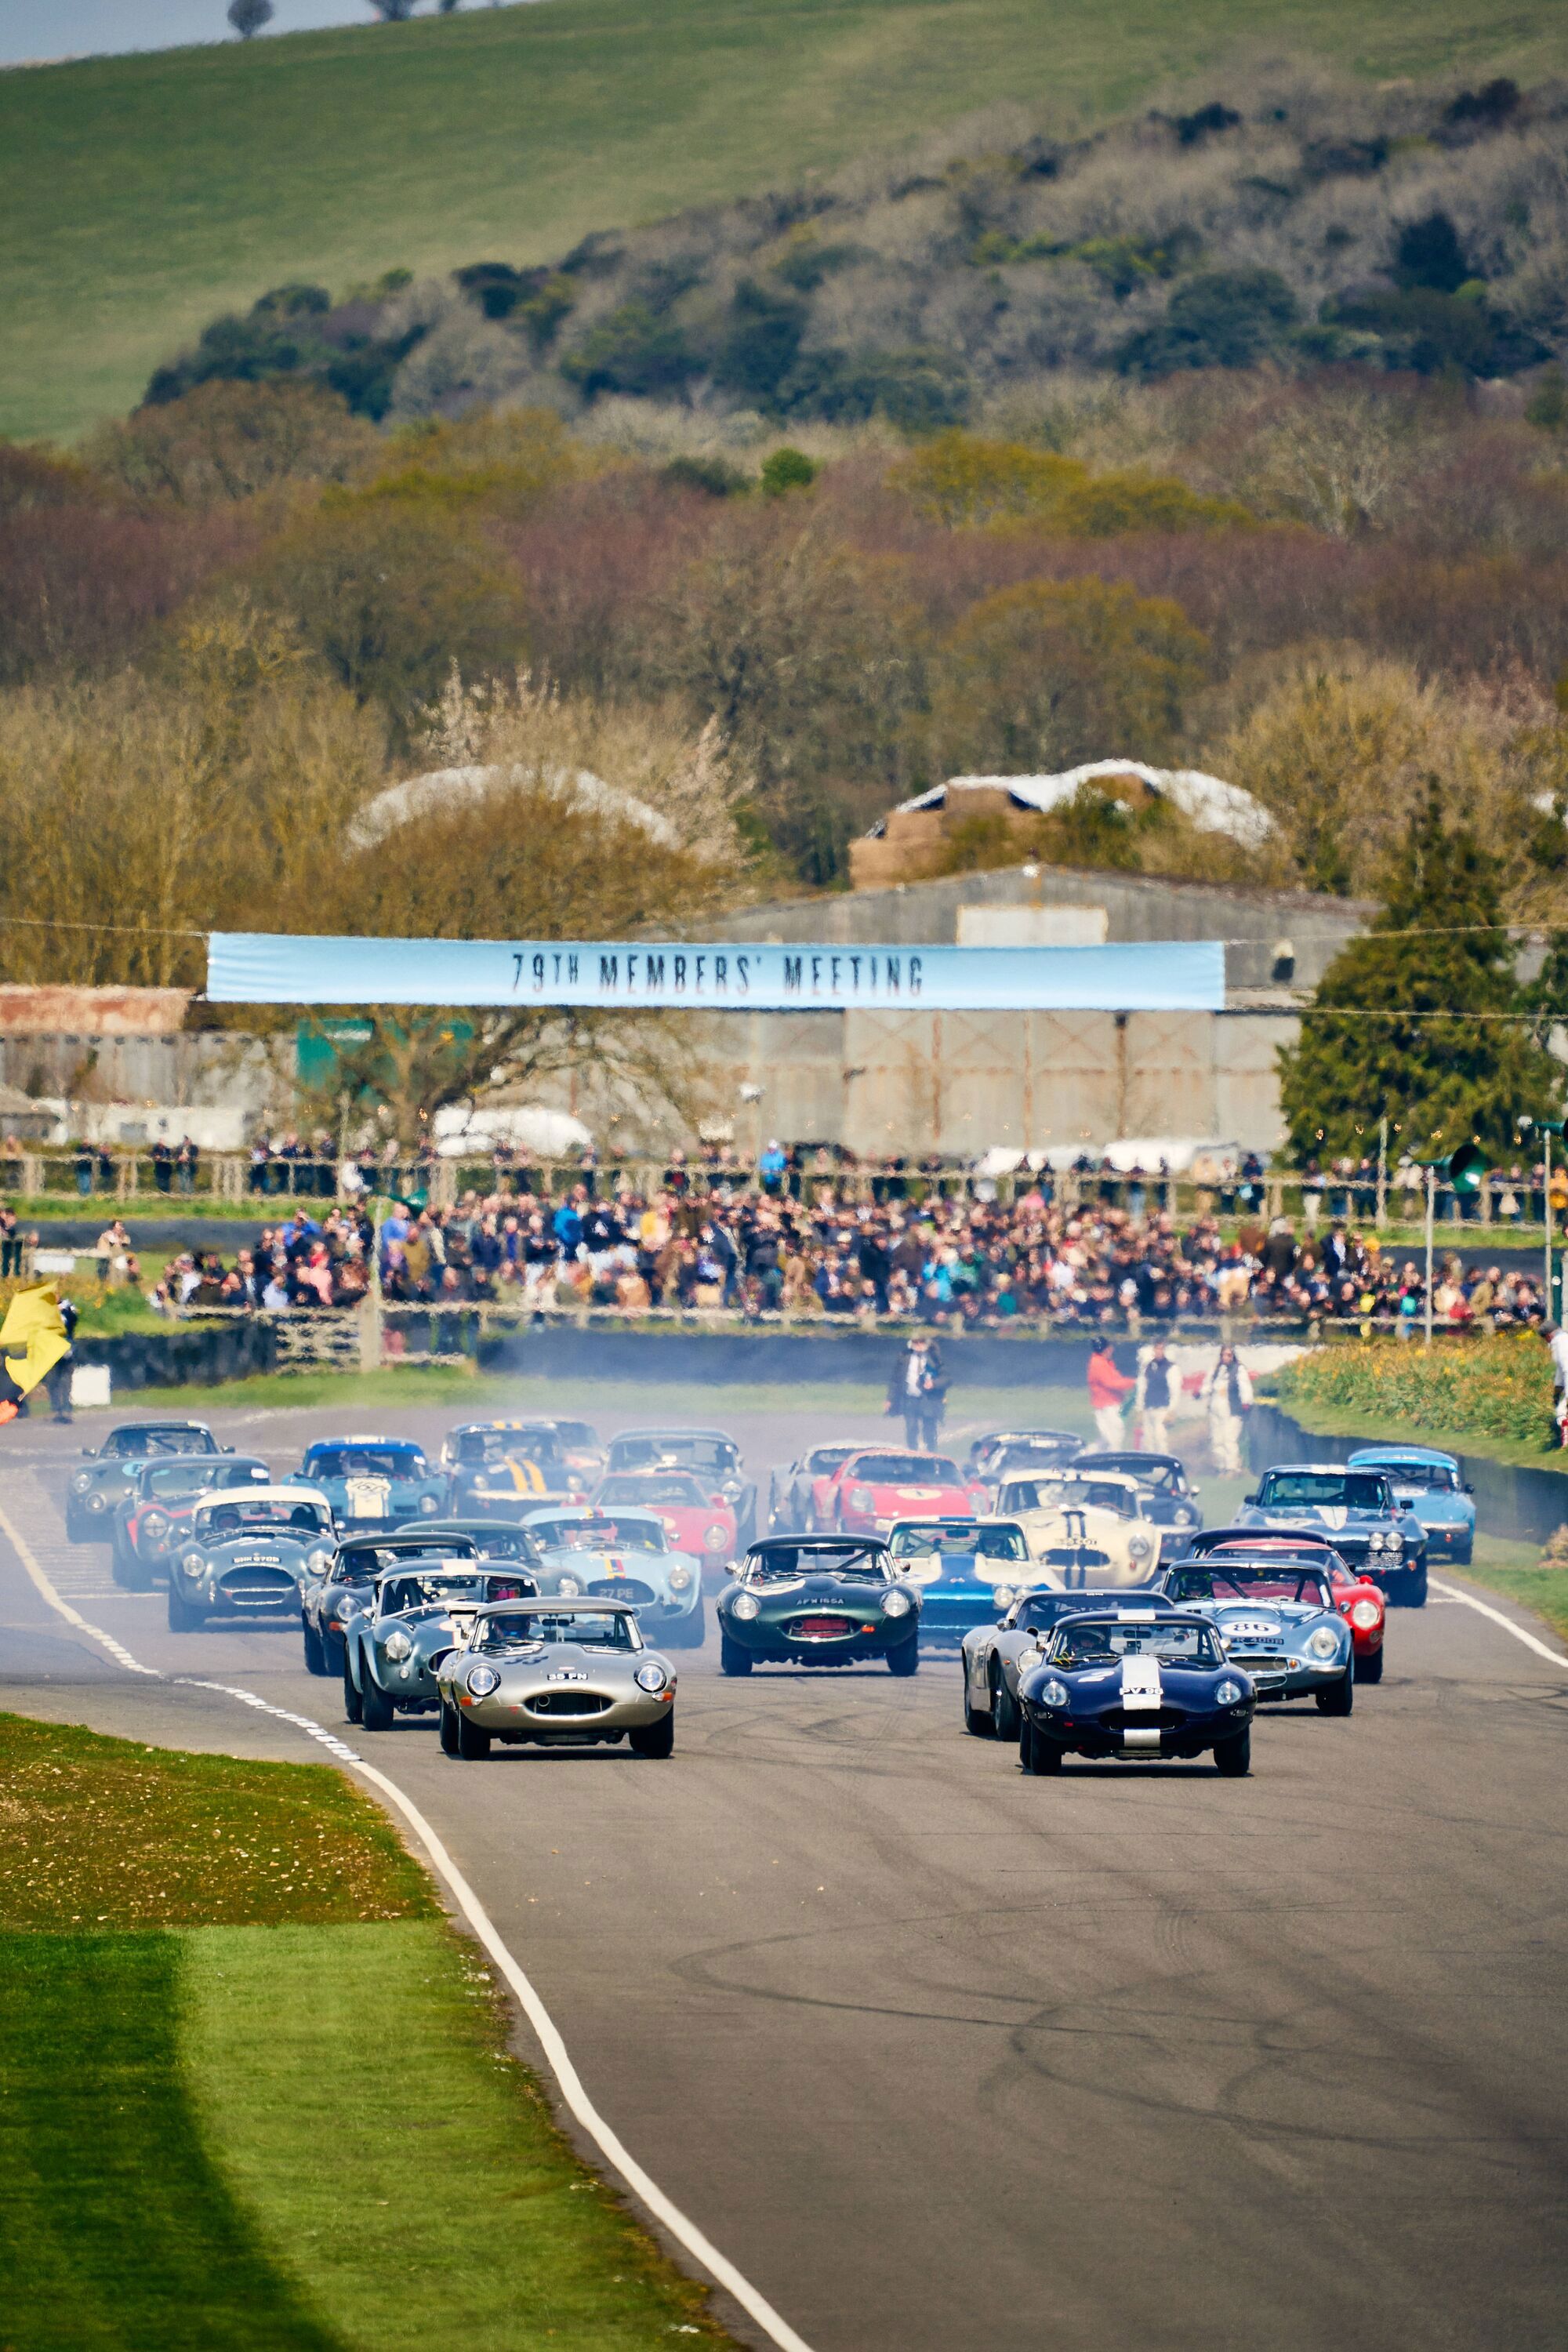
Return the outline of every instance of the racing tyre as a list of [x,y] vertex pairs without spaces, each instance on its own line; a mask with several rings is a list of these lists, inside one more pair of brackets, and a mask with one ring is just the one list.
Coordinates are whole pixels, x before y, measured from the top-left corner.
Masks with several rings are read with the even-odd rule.
[[752,1674],[753,1662],[751,1654],[735,1642],[726,1633],[721,1633],[721,1671],[726,1676],[744,1676]]
[[1019,1733],[1020,1765],[1026,1775],[1037,1776],[1061,1773],[1064,1751],[1059,1744],[1041,1735],[1026,1718],[1023,1718]]
[[361,1720],[364,1728],[374,1733],[393,1729],[395,1720],[395,1709],[392,1701],[377,1684],[374,1672],[367,1667],[361,1699]]
[[1428,1594],[1426,1568],[1424,1566],[1410,1579],[1396,1598],[1393,1593],[1389,1596],[1394,1605],[1413,1608],[1424,1608],[1426,1604]]
[[321,1635],[323,1671],[329,1675],[342,1675],[346,1664],[346,1644],[341,1634],[335,1636],[329,1631]]
[[1021,1717],[1016,1699],[1007,1689],[998,1670],[993,1668],[991,1679],[992,1719],[994,1736],[1001,1740],[1009,1741],[1021,1736]]
[[490,1755],[491,1736],[475,1726],[458,1711],[456,1724],[456,1755],[463,1760],[483,1760]]
[[920,1656],[918,1632],[886,1653],[889,1674],[900,1678],[911,1676],[918,1671]]
[[306,1618],[302,1622],[302,1633],[304,1661],[307,1672],[315,1676],[324,1676],[329,1671],[319,1630]]
[[633,1752],[641,1757],[657,1759],[668,1758],[674,1750],[674,1704],[667,1709],[662,1720],[653,1725],[631,1729],[628,1734],[628,1742]]
[[152,1569],[132,1552],[117,1546],[111,1559],[111,1575],[113,1582],[121,1589],[132,1591],[147,1591],[153,1589],[153,1579]]
[[965,1667],[963,1697],[963,1717],[964,1729],[971,1737],[991,1738],[994,1734],[994,1726],[991,1717],[979,1711],[973,1706],[971,1695],[968,1673]]
[[1336,1684],[1316,1693],[1315,1703],[1319,1711],[1330,1716],[1345,1717],[1352,1713],[1355,1679],[1352,1664]]
[[1215,1764],[1219,1773],[1226,1777],[1244,1777],[1248,1774],[1250,1764],[1250,1728],[1229,1738],[1216,1742],[1213,1751]]
[[344,1714],[350,1724],[360,1724],[363,1719],[363,1703],[361,1695],[353,1681],[353,1675],[345,1657],[342,1676]]
[[458,1753],[458,1718],[456,1709],[444,1699],[441,1705],[439,1722],[439,1741],[442,1753],[448,1757],[456,1757]]
[[663,1629],[662,1637],[666,1646],[673,1648],[701,1649],[705,1639],[706,1629],[704,1602],[700,1598],[696,1608],[686,1620]]
[[169,1629],[174,1632],[184,1633],[198,1630],[205,1622],[205,1612],[199,1607],[185,1601],[176,1591],[171,1581],[167,1602],[167,1619]]
[[1357,1659],[1354,1667],[1354,1676],[1357,1683],[1376,1684],[1381,1683],[1384,1673],[1384,1651],[1381,1646],[1377,1651]]

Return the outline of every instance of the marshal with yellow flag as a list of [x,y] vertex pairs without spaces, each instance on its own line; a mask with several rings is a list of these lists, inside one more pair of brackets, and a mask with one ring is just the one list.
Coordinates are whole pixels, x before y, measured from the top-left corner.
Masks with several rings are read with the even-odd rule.
[[20,1403],[71,1349],[55,1284],[30,1285],[16,1292],[8,1303],[0,1329],[0,1423],[16,1418]]

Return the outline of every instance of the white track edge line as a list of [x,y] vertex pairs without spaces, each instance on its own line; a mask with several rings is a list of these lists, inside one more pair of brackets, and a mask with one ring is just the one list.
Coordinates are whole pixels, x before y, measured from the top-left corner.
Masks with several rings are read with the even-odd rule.
[[1495,1622],[1543,1658],[1556,1665],[1568,1669],[1568,1657],[1551,1648],[1527,1629],[1507,1617],[1503,1612],[1475,1596],[1436,1578],[1429,1578],[1430,1587],[1448,1599],[1461,1602]]
[[37,1591],[62,1617],[100,1644],[125,1669],[149,1677],[217,1691],[308,1733],[371,1780],[395,1802],[416,1832],[479,1939],[503,1975],[530,2021],[573,2116],[641,2202],[784,2352],[811,2352],[805,2341],[642,2168],[591,2102],[562,2036],[542,2000],[504,1942],[484,1907],[425,1816],[395,1782],[312,1719],[279,1707],[245,1689],[190,1676],[168,1676],[137,1660],[106,1631],[92,1624],[60,1596],[7,1512],[0,1506],[0,1532],[4,1532]]

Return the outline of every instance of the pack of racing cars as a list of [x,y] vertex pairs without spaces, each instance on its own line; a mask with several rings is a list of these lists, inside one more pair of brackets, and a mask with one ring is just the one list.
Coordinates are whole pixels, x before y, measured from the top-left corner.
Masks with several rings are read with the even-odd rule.
[[601,1441],[590,1423],[543,1418],[464,1423],[450,1433],[434,1464],[413,1441],[374,1434],[313,1441],[292,1474],[222,1445],[204,1423],[150,1420],[115,1427],[67,1478],[67,1528],[72,1540],[108,1542],[116,1582],[135,1591],[165,1582],[170,1629],[187,1633],[215,1619],[300,1624],[308,1672],[341,1680],[347,1719],[370,1732],[420,1715],[438,1719],[444,1753],[471,1761],[505,1744],[626,1745],[644,1756],[672,1753],[676,1675],[666,1651],[702,1646],[711,1606],[722,1673],[877,1665],[906,1677],[936,1648],[957,1655],[965,1732],[1016,1744],[1026,1773],[1056,1774],[1065,1759],[1189,1761],[1207,1755],[1230,1778],[1247,1771],[1258,1714],[1307,1699],[1324,1716],[1349,1716],[1358,1685],[1382,1681],[1388,1609],[1426,1601],[1427,1549],[1468,1559],[1476,1515],[1457,1459],[1428,1448],[1365,1446],[1347,1463],[1271,1465],[1229,1526],[1208,1529],[1178,1456],[1089,1449],[1068,1433],[1035,1426],[979,1437],[967,1457],[835,1440],[773,1474],[763,1513],[736,1443],[721,1431],[643,1427]]

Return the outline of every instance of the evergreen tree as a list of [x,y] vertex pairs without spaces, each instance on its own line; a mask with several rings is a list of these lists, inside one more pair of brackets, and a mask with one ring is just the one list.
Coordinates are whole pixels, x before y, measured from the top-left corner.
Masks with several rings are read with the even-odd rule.
[[[1389,1120],[1390,1157],[1404,1150],[1420,1160],[1447,1155],[1471,1139],[1500,1155],[1517,1150],[1515,1118],[1555,1115],[1562,1100],[1564,1069],[1542,1047],[1539,1013],[1519,983],[1499,892],[1500,864],[1466,827],[1447,828],[1440,794],[1435,782],[1387,877],[1384,908],[1370,932],[1346,945],[1325,972],[1296,1045],[1280,1053],[1282,1108],[1298,1165],[1310,1157],[1364,1152],[1383,1117]],[[1519,1021],[1474,1017],[1518,1013]],[[1364,1017],[1385,1007],[1388,1018]]]

